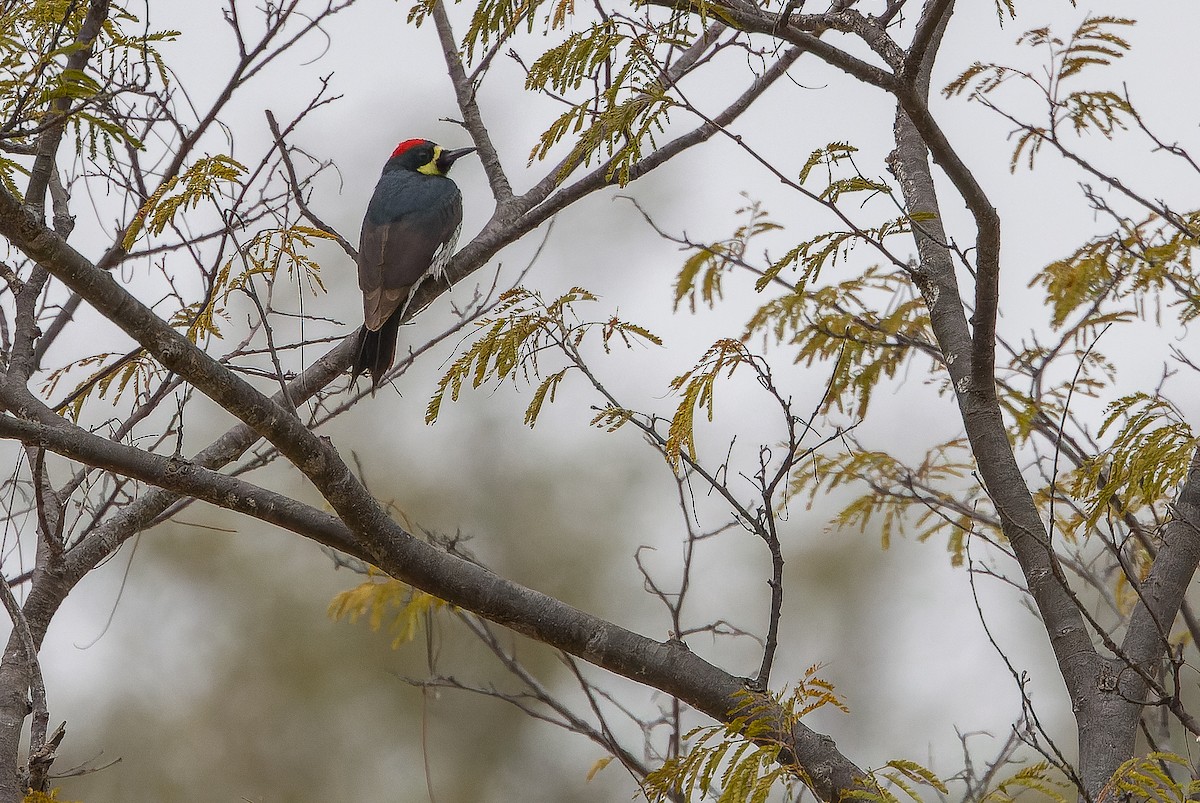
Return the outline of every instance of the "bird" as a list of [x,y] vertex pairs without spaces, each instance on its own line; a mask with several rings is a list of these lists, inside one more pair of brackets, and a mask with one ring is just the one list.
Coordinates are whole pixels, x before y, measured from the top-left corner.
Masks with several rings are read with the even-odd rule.
[[359,285],[363,295],[364,323],[358,334],[356,355],[352,371],[352,384],[364,371],[371,373],[373,394],[394,360],[399,326],[418,287],[427,279],[443,279],[461,229],[463,210],[461,191],[446,175],[457,160],[477,150],[473,147],[449,150],[426,139],[410,139],[399,143],[385,164],[364,216],[357,260]]

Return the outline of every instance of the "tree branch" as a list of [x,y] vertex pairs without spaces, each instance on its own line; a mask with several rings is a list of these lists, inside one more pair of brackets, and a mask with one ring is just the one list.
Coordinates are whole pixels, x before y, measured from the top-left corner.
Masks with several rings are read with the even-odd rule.
[[[585,613],[558,600],[499,577],[467,561],[442,552],[413,537],[387,516],[328,442],[315,437],[301,422],[200,350],[33,217],[8,193],[0,190],[0,233],[145,347],[150,354],[267,439],[314,483],[375,564],[393,577],[479,615],[621,675],[672,694],[719,721],[727,721],[744,700],[745,683],[695,656],[683,644],[657,642]],[[831,739],[796,724],[789,735],[794,757],[817,794],[829,798],[857,785],[866,775],[837,751]],[[784,713],[765,697],[763,715],[779,732]]]
[[925,91],[928,91],[928,80],[933,59],[927,57],[931,50],[935,52],[954,8],[954,0],[928,0],[923,8],[911,41],[904,58],[903,73],[907,76],[917,76],[918,82],[925,82]]
[[104,438],[65,423],[55,426],[18,419],[8,415],[0,415],[0,438],[8,438],[48,449],[64,457],[125,476],[183,495],[188,495],[226,509],[241,513],[297,533],[325,545],[360,558],[364,557],[360,542],[336,517],[283,495],[199,466],[182,459],[157,455]]
[[[744,5],[732,2],[711,3],[700,9],[700,3],[693,1],[696,14],[718,15],[733,27],[746,32],[764,34],[790,43],[867,84],[892,92],[897,86],[896,78],[892,73],[873,65],[823,41],[819,36],[835,22],[834,15],[809,15],[799,18],[769,12],[750,4]],[[650,4],[677,10],[681,4],[676,0],[647,0]],[[878,40],[867,44],[879,45]]]
[[513,198],[513,191],[487,127],[484,123],[475,97],[476,88],[466,74],[457,42],[442,0],[435,0],[431,11],[442,48],[448,73],[463,118],[462,122],[475,145],[497,205],[504,205]]
[[1179,491],[1171,519],[1163,529],[1162,541],[1148,575],[1138,588],[1139,599],[1131,615],[1121,650],[1133,663],[1152,665],[1164,656],[1168,647],[1166,638],[1177,615],[1189,585],[1200,564],[1200,448],[1192,456],[1185,481]]
[[[44,215],[45,196],[53,174],[59,145],[66,127],[71,101],[67,98],[60,98],[52,102],[51,111],[54,120],[38,138],[37,151],[27,187],[25,199],[27,205],[39,215]],[[89,8],[75,41],[77,48],[66,59],[64,70],[82,72],[93,54],[93,46],[109,13],[109,0],[89,0]]]

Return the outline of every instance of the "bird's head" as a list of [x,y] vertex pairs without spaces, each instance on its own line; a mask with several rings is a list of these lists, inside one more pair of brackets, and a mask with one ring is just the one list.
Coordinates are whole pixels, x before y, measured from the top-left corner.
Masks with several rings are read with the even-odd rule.
[[385,169],[398,169],[418,172],[428,175],[446,175],[456,160],[475,151],[473,147],[451,150],[447,150],[432,142],[424,139],[411,139],[400,143],[393,152]]

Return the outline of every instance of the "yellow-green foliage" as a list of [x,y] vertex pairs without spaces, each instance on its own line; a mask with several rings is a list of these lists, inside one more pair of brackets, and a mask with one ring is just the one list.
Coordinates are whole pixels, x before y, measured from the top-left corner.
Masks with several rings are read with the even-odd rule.
[[1172,405],[1163,399],[1139,392],[1125,396],[1109,405],[1108,413],[1097,435],[1102,438],[1111,430],[1116,429],[1110,446],[1069,477],[1068,490],[1076,499],[1086,499],[1085,517],[1080,524],[1090,530],[1119,499],[1119,510],[1135,513],[1158,505],[1182,483],[1196,443],[1191,428]]
[[565,41],[549,49],[536,59],[530,67],[526,79],[526,88],[533,90],[549,88],[558,93],[576,90],[604,63],[619,54],[620,48],[628,42],[628,37],[619,30],[616,21],[607,20],[584,31],[571,33]]
[[983,799],[980,803],[1015,803],[1024,792],[1030,791],[1038,793],[1053,803],[1066,803],[1076,797],[1072,794],[1069,799],[1065,793],[1071,786],[1064,781],[1060,773],[1053,769],[1044,761],[1023,768],[998,783]]
[[1123,763],[1104,787],[1097,799],[1097,803],[1117,803],[1121,801],[1132,800],[1141,803],[1183,803],[1196,800],[1200,792],[1200,780],[1177,781],[1171,776],[1170,765],[1178,766],[1180,775],[1191,776],[1191,764],[1185,757],[1172,753],[1154,752],[1142,757],[1136,757]]
[[[647,142],[653,147],[655,134],[663,132],[669,109],[677,104],[661,81],[662,57],[667,49],[684,50],[696,37],[687,27],[687,14],[673,13],[664,22],[635,21],[623,15],[602,18],[582,30],[575,31],[537,56],[527,73],[526,89],[550,91],[570,105],[544,132],[530,152],[530,161],[545,158],[555,145],[568,139],[575,140],[559,175],[560,180],[579,164],[590,164],[598,155],[609,160],[607,178],[625,184],[630,178],[629,170]],[[493,56],[496,49],[522,29],[527,33],[557,34],[575,15],[575,0],[484,0],[476,4],[460,46],[467,62],[473,64]],[[409,11],[409,21],[421,25],[433,10],[432,0],[420,0]]]
[[[440,379],[427,407],[426,423],[434,423],[447,394],[456,402],[465,383],[476,389],[488,381],[516,380],[519,376],[530,382],[538,381],[532,399],[525,412],[525,424],[534,426],[545,402],[554,400],[557,389],[569,370],[581,367],[573,357],[585,340],[598,338],[607,354],[616,340],[628,348],[641,341],[661,346],[661,340],[645,328],[613,316],[600,320],[584,320],[576,313],[578,304],[597,302],[597,297],[582,288],[576,287],[548,303],[536,292],[517,287],[503,294],[493,314],[477,322],[481,333],[468,349],[458,357]],[[547,350],[557,351],[567,357],[571,364],[545,377],[540,374],[539,360]],[[615,429],[626,419],[601,414],[593,423]]]
[[[929,770],[914,762],[903,760],[893,760],[871,773],[868,780],[870,788],[851,791],[842,799],[868,801],[875,803],[923,803],[926,799],[919,787],[923,786],[938,792],[931,800],[944,801],[951,793],[945,783]],[[981,803],[1015,803],[1025,792],[1034,792],[1052,803],[1068,803],[1069,799],[1065,793],[1071,787],[1062,778],[1061,774],[1043,761],[1022,769],[1002,780],[981,799]]]
[[[1179,321],[1187,324],[1200,316],[1200,285],[1197,281],[1192,260],[1197,241],[1193,232],[1200,231],[1200,211],[1173,213],[1174,221],[1166,222],[1155,214],[1114,233],[1092,239],[1068,256],[1050,263],[1029,284],[1042,286],[1053,312],[1052,323],[1060,328],[1072,314],[1081,316],[1077,328],[1081,335],[1093,336],[1097,329],[1111,321],[1120,321],[1134,314],[1160,322],[1162,304],[1176,308]],[[1126,309],[1108,312],[1093,308],[1100,296],[1129,304]]]
[[1053,35],[1048,28],[1032,29],[1017,39],[1017,43],[1036,48],[1045,47],[1053,54],[1057,64],[1056,80],[1062,81],[1081,72],[1091,66],[1105,66],[1122,57],[1130,48],[1129,43],[1117,34],[1117,30],[1135,24],[1135,20],[1106,15],[1098,16],[1088,16],[1075,30],[1069,40],[1063,40]]
[[841,486],[866,484],[867,492],[853,500],[833,520],[840,526],[857,528],[863,531],[878,517],[883,548],[907,526],[915,527],[918,540],[925,540],[938,533],[946,535],[953,565],[963,563],[966,535],[986,525],[981,523],[990,508],[985,499],[973,500],[969,505],[955,498],[950,491],[959,479],[973,473],[974,466],[966,439],[955,439],[930,449],[919,464],[911,467],[885,452],[853,448],[831,456],[818,453],[813,455],[810,466],[793,476],[790,493],[808,496],[810,502]]
[[[781,258],[771,260],[754,285],[759,292],[763,291],[787,269],[793,269],[797,277],[789,281],[795,294],[803,293],[824,269],[846,260],[857,245],[868,243],[880,248],[892,236],[911,234],[913,223],[929,219],[930,215],[922,214],[888,219],[875,226],[855,226],[819,234],[790,248]],[[815,190],[815,198],[835,207],[845,196],[866,193],[868,197],[857,200],[863,205],[875,195],[893,196],[892,188],[884,182],[864,175],[854,162],[855,147],[845,142],[835,142],[812,152],[799,174],[800,183],[809,185],[818,166],[823,169],[823,186]],[[846,217],[842,223],[850,223]]]
[[[305,283],[313,294],[324,291],[319,265],[307,252],[318,239],[332,239],[332,235],[310,227],[298,226],[262,230],[218,271],[212,286],[204,299],[192,302],[174,311],[169,320],[170,325],[183,331],[191,342],[199,343],[206,337],[221,337],[220,321],[228,319],[227,307],[232,293],[247,289],[254,276],[261,276],[271,283],[281,269]],[[72,400],[66,411],[77,421],[85,403],[95,390],[102,399],[114,390],[111,401],[116,402],[128,389],[138,396],[147,392],[152,383],[164,376],[164,371],[156,361],[141,351],[124,356],[108,353],[87,356],[50,372],[43,385],[43,393],[52,394],[67,374],[82,368],[91,368],[94,372],[75,387],[71,394]]]
[[771,221],[760,203],[752,200],[748,205],[738,209],[735,214],[746,216],[747,222],[738,226],[730,238],[701,245],[685,262],[676,279],[674,291],[674,304],[676,311],[686,298],[690,309],[695,312],[698,299],[711,309],[722,294],[722,277],[727,270],[745,263],[747,250],[751,240],[765,233],[783,229],[780,225]]
[[553,121],[530,152],[529,162],[546,158],[554,146],[569,137],[576,137],[575,143],[559,175],[560,181],[578,162],[589,166],[596,157],[607,159],[609,164],[605,179],[624,186],[629,180],[631,167],[641,156],[644,143],[648,142],[651,148],[657,147],[655,134],[664,132],[669,111],[675,102],[657,81],[658,69],[654,64],[641,61],[628,51],[620,56],[612,84],[596,98],[586,100],[570,108]]
[[[545,158],[556,144],[573,137],[574,145],[564,164],[560,179],[578,163],[589,164],[596,155],[610,160],[606,178],[626,184],[632,164],[641,157],[644,144],[655,145],[655,135],[664,131],[670,109],[678,103],[662,82],[661,52],[666,48],[685,49],[695,37],[682,14],[672,14],[663,23],[636,23],[617,17],[600,20],[586,29],[572,33],[566,40],[542,53],[533,63],[526,77],[526,88],[533,91],[549,91],[572,98],[572,105],[550,124],[530,153],[530,160]],[[549,29],[563,23],[568,14],[557,7],[547,20]]]
[[1019,129],[1009,167],[1015,170],[1023,155],[1031,169],[1040,149],[1048,139],[1057,136],[1057,126],[1067,122],[1075,133],[1094,130],[1109,138],[1119,129],[1125,128],[1125,119],[1134,114],[1126,98],[1115,91],[1103,89],[1068,89],[1068,83],[1089,68],[1107,66],[1124,55],[1130,45],[1118,32],[1135,23],[1130,19],[1104,15],[1086,17],[1067,40],[1055,36],[1049,28],[1036,28],[1024,33],[1016,42],[1045,53],[1047,62],[1043,70],[1029,72],[998,64],[975,62],[946,86],[943,92],[947,97],[966,94],[973,99],[990,104],[989,96],[1002,85],[1013,80],[1027,82],[1038,88],[1040,98],[1050,101],[1053,117],[1052,123],[1046,127],[1029,126]]
[[[760,307],[748,323],[742,337],[744,341],[760,334],[796,347],[796,362],[810,365],[832,361],[830,386],[822,405],[822,411],[836,409],[858,419],[865,415],[874,389],[881,380],[894,377],[915,350],[935,353],[926,308],[919,298],[903,295],[909,284],[908,277],[899,272],[882,273],[878,268],[870,268],[856,277],[815,290],[794,292],[775,299]],[[883,311],[877,311],[875,301],[886,297],[890,303]]]
[[[737,211],[748,219],[737,227],[729,239],[698,245],[677,274],[674,293],[676,308],[685,298],[693,311],[698,300],[712,307],[721,295],[723,273],[742,266],[759,274],[754,287],[759,293],[781,284],[791,291],[764,304],[752,315],[741,337],[744,342],[757,335],[771,336],[776,342],[797,347],[796,363],[833,363],[830,386],[822,405],[823,413],[835,408],[857,418],[865,414],[872,391],[881,379],[894,377],[915,348],[936,355],[924,302],[910,292],[911,284],[906,272],[869,267],[850,279],[813,289],[821,271],[845,261],[856,246],[865,243],[878,252],[891,237],[911,234],[913,225],[929,219],[929,215],[899,216],[875,225],[822,233],[789,248],[779,259],[769,259],[761,271],[750,264],[747,254],[751,240],[781,230],[759,203],[752,203]],[[800,181],[809,185],[822,172],[822,186],[815,190],[816,197],[834,207],[846,194],[892,195],[890,186],[861,174],[852,158],[857,149],[845,142],[835,142],[813,152],[799,173]]]
[[1042,377],[1046,382],[1040,389],[1036,398],[1025,391],[1008,383],[1002,383],[998,389],[999,404],[1010,417],[1009,433],[1015,444],[1021,444],[1028,440],[1035,427],[1051,422],[1055,429],[1061,423],[1063,412],[1073,399],[1077,401],[1079,397],[1099,397],[1110,385],[1116,374],[1116,369],[1106,356],[1095,348],[1095,341],[1086,341],[1078,331],[1073,330],[1065,342],[1075,342],[1074,346],[1067,345],[1051,355],[1045,346],[1032,346],[1018,353],[1014,361],[1016,365],[1042,365],[1048,356],[1074,365],[1073,374],[1058,382],[1051,382],[1046,379],[1050,372],[1043,370]]
[[[660,803],[677,798],[685,800],[712,800],[718,803],[764,803],[773,792],[781,792],[790,800],[807,778],[802,769],[781,759],[781,752],[786,746],[786,736],[804,716],[827,705],[848,713],[846,705],[835,695],[832,685],[818,677],[819,666],[812,665],[790,693],[763,697],[747,691],[742,694],[726,725],[697,728],[685,736],[690,746],[684,754],[671,758],[644,778],[641,789],[650,803]],[[841,799],[896,803],[906,798],[921,803],[920,787],[926,787],[946,796],[950,790],[934,773],[913,761],[892,760],[865,779],[865,787],[845,793]]]
[[383,631],[392,637],[392,648],[397,649],[417,636],[429,617],[448,605],[445,601],[391,578],[376,576],[335,596],[329,607],[329,615],[336,620],[346,619],[352,624],[363,618],[373,632]]
[[[0,115],[11,124],[7,136],[18,144],[31,144],[44,124],[51,121],[52,105],[66,101],[68,120],[75,133],[77,147],[94,159],[100,151],[111,156],[114,141],[141,147],[135,136],[109,117],[94,101],[113,88],[99,84],[91,74],[66,68],[66,59],[80,47],[75,41],[88,10],[88,4],[66,0],[24,0],[18,3],[6,3],[0,13]],[[178,37],[178,31],[148,31],[140,20],[128,10],[114,3],[93,46],[92,62],[102,75],[113,76],[114,81],[131,84],[153,78],[165,87],[169,78],[155,45]],[[15,190],[13,175],[22,169],[9,159],[0,159],[0,179],[10,191]]]
[[694,367],[671,381],[670,389],[682,397],[670,423],[665,455],[673,468],[677,468],[684,455],[691,459],[696,457],[694,434],[695,424],[695,413],[698,408],[704,410],[710,423],[715,413],[715,383],[723,371],[728,379],[742,364],[753,364],[755,358],[741,342],[731,339],[722,339],[711,345]]
[[[899,803],[903,800],[911,800],[919,803],[923,800],[917,785],[930,787],[943,795],[949,794],[948,788],[933,772],[914,762],[906,760],[891,760],[881,768],[872,772],[869,779],[870,788],[853,790],[846,793],[842,799],[869,801],[873,803]],[[905,794],[902,799],[893,789]]]
[[[486,50],[490,44],[504,41],[523,24],[528,32],[533,32],[538,23],[538,11],[544,4],[544,0],[483,0],[476,4],[461,46],[468,61],[473,61],[479,48]],[[551,0],[542,21],[546,32],[562,28],[574,13],[574,0]],[[433,10],[434,0],[420,0],[409,9],[408,21],[418,26],[422,24]]]
[[237,291],[249,291],[253,278],[261,276],[269,283],[273,283],[282,268],[315,296],[326,291],[320,275],[320,266],[308,252],[316,239],[332,240],[334,235],[308,226],[295,225],[284,228],[273,228],[260,231],[221,267],[206,299],[186,306],[175,313],[170,321],[171,325],[185,330],[186,336],[196,344],[207,336],[222,337],[218,319],[229,319],[226,311],[230,296]]
[[817,676],[819,666],[811,666],[792,692],[764,698],[747,691],[740,697],[727,724],[695,729],[684,737],[690,742],[688,752],[667,761],[643,780],[642,789],[650,803],[659,803],[680,795],[687,800],[711,799],[721,803],[762,803],[775,788],[792,789],[801,779],[798,767],[778,764],[782,744],[774,733],[787,732],[804,716],[823,706],[833,706],[843,711],[849,711],[834,693],[832,685]]
[[144,228],[154,235],[159,235],[171,224],[179,211],[197,208],[202,201],[208,200],[216,203],[223,184],[235,183],[240,176],[246,172],[246,168],[231,157],[220,154],[201,158],[194,163],[181,175],[172,177],[162,183],[146,201],[135,215],[126,231],[122,245],[126,250],[131,249]]
[[23,803],[79,803],[79,801],[66,801],[58,797],[59,792],[59,788],[54,788],[48,793],[31,790],[28,791],[23,798]]
[[74,420],[78,421],[85,403],[94,391],[102,398],[106,398],[111,390],[115,392],[109,401],[115,404],[128,389],[136,396],[146,393],[153,382],[164,375],[164,370],[156,361],[144,352],[138,351],[128,355],[118,355],[114,353],[103,353],[82,358],[50,372],[41,388],[46,395],[54,393],[63,378],[72,371],[81,368],[90,368],[94,371],[88,378],[78,384],[71,393],[72,401],[63,411]]
[[308,253],[316,240],[334,240],[335,236],[320,229],[302,225],[293,225],[288,227],[268,229],[258,232],[252,241],[241,250],[247,262],[246,268],[241,274],[234,274],[226,286],[225,295],[244,288],[253,276],[261,274],[273,282],[281,268],[286,268],[287,274],[303,283],[313,295],[326,292],[320,276],[320,266]]

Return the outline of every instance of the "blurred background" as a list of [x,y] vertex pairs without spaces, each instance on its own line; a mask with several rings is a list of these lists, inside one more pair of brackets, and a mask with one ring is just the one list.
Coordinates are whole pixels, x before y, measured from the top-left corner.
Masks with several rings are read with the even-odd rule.
[[[308,541],[196,504],[172,522],[140,535],[77,589],[51,628],[42,657],[52,719],[67,721],[68,736],[55,769],[118,762],[100,772],[62,781],[63,798],[89,801],[598,801],[631,799],[638,786],[616,763],[587,778],[603,750],[491,698],[453,691],[425,692],[404,681],[437,672],[473,685],[512,688],[511,680],[451,617],[438,617],[431,635],[392,651],[390,636],[328,617],[330,599],[361,581]],[[497,572],[652,638],[667,639],[670,621],[635,571],[635,551],[664,579],[677,575],[685,531],[674,481],[665,462],[628,427],[611,434],[589,427],[595,396],[576,376],[532,430],[520,421],[531,390],[520,383],[465,393],[431,428],[424,424],[425,404],[458,345],[453,339],[424,355],[397,384],[366,400],[323,432],[360,461],[372,491],[425,530],[468,538],[467,547]],[[826,524],[853,493],[794,503],[786,513],[786,608],[775,682],[782,686],[818,663],[852,712],[818,711],[810,722],[864,768],[905,757],[950,775],[963,765],[961,734],[988,761],[1021,711],[1020,690],[981,626],[975,594],[997,644],[1030,681],[1026,691],[1065,752],[1073,750],[1070,710],[1038,623],[1010,587],[951,568],[943,543],[897,539],[884,551],[877,532],[836,531]],[[672,282],[685,254],[656,235],[624,195],[633,196],[664,230],[700,241],[731,235],[747,197],[760,201],[795,241],[832,226],[825,213],[798,201],[729,141],[718,138],[623,189],[599,193],[561,215],[523,283],[552,297],[578,284],[600,295],[596,318],[616,313],[663,336],[666,345],[597,355],[596,372],[630,406],[670,411],[667,385],[720,336],[738,336],[757,299],[745,280],[715,312],[672,312]],[[326,32],[253,81],[224,117],[235,137],[234,156],[257,154],[269,143],[263,108],[285,117],[303,107],[324,74],[342,99],[298,128],[292,141],[339,166],[311,201],[316,211],[353,241],[378,171],[398,140],[425,136],[452,148],[467,144],[445,73],[433,29],[407,26],[405,4],[363,3],[335,19]],[[1007,299],[1036,300],[1028,276],[1100,228],[1081,200],[1076,176],[1047,158],[1035,172],[1009,172],[1005,124],[975,105],[939,102],[945,126],[1005,215]],[[805,58],[737,124],[737,131],[785,172],[795,173],[813,148],[848,139],[861,149],[860,164],[883,175],[893,113],[886,99]],[[757,634],[764,630],[769,555],[760,543],[736,529],[702,545],[689,617],[698,624],[720,617]],[[922,365],[882,392],[856,435],[866,445],[914,457],[958,431],[957,409],[936,396]],[[1154,78],[1183,71],[1178,47],[1155,47],[1198,21],[1192,5],[1175,1],[1145,10],[1124,66],[1146,113],[1174,123],[1172,108],[1196,108],[1195,88]],[[197,107],[210,100],[233,45],[218,4],[151,3],[147,26],[184,31],[162,49]],[[544,168],[525,159],[554,106],[521,93],[520,67],[500,58],[479,93],[484,115],[520,190]],[[1052,22],[1073,27],[1082,14],[1065,4],[1025,4],[1016,23],[1000,28],[990,3],[961,11],[948,33],[935,88],[976,60],[1005,60],[1019,31]],[[735,436],[741,449],[776,438],[753,382],[743,377],[721,387],[714,424],[704,424],[701,445],[715,459]],[[320,251],[329,296],[304,302],[354,329],[362,318],[353,267],[339,250]],[[549,649],[510,634],[519,656],[582,715],[589,709],[572,674]],[[502,287],[530,264],[544,229],[513,247],[450,294],[462,304],[498,270]],[[735,675],[757,670],[759,650],[751,640],[695,637],[691,647]],[[463,159],[453,174],[467,200],[463,242],[487,220],[491,199],[478,163]],[[802,370],[776,350],[777,378],[801,411],[811,409],[824,390],[824,374]],[[645,712],[668,704],[657,693],[596,671],[588,674],[630,708]],[[402,331],[402,343],[420,343],[455,320],[445,296]],[[275,465],[257,480],[321,505],[296,471]],[[691,98],[712,108],[743,85],[744,64]],[[713,499],[695,500],[703,524],[718,526],[727,516]],[[191,434],[197,447],[230,423],[216,414]],[[1011,333],[1036,325],[1012,312],[1001,323]],[[628,729],[621,734],[637,753],[640,735]]]

